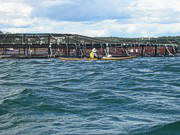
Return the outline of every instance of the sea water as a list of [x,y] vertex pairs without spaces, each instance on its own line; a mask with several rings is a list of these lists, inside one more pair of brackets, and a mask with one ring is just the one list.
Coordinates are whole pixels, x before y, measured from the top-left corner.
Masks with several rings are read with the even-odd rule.
[[108,134],[139,135],[143,134],[148,135],[180,135],[180,57],[163,57],[159,58],[137,58],[119,61],[61,61],[58,59],[38,59],[16,60],[12,59],[0,60],[0,135],[44,135],[75,134]]

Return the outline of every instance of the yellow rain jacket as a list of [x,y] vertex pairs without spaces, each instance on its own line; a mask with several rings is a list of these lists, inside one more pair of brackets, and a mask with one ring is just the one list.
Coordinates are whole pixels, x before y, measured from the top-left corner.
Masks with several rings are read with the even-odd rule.
[[90,59],[94,59],[94,52],[91,52],[90,55]]

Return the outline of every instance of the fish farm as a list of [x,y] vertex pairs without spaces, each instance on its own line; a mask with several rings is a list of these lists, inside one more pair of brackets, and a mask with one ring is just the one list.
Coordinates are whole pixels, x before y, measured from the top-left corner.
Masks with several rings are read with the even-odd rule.
[[143,38],[131,39],[124,38],[120,40],[109,40],[109,39],[89,37],[76,34],[68,34],[38,33],[34,34],[30,33],[26,33],[12,34],[8,33],[4,34],[2,33],[0,36],[0,58],[39,58],[62,57],[76,57],[80,58],[84,57],[88,57],[92,49],[95,48],[97,49],[97,54],[100,56],[105,56],[107,52],[107,48],[109,53],[114,57],[136,56],[149,57],[177,56],[179,52],[179,41],[172,39],[161,39],[157,38],[149,39],[148,38],[144,39]]

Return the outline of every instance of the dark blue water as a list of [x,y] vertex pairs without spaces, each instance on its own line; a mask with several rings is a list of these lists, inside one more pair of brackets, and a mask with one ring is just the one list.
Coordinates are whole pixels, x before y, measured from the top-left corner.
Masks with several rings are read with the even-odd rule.
[[139,135],[143,134],[148,135],[180,135],[180,57],[173,57],[171,58],[138,58],[121,61],[61,61],[58,59],[53,59],[41,60],[37,59],[29,60],[0,60],[0,135],[40,135],[79,134],[125,134]]

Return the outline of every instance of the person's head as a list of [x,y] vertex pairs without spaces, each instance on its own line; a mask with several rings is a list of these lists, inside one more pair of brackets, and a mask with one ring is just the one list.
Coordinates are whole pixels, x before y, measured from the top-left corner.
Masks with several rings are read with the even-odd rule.
[[95,47],[94,49],[93,47],[92,52],[96,53],[97,51]]

